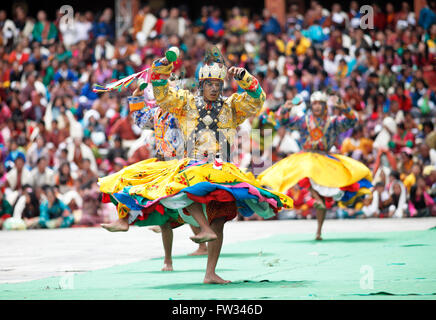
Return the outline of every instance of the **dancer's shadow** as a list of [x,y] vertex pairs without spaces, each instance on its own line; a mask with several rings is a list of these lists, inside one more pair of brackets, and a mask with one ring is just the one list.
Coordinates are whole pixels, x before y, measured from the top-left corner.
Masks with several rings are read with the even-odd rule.
[[313,244],[318,243],[347,243],[368,242],[383,242],[387,241],[387,239],[379,238],[324,238],[323,236],[323,240],[320,241],[313,239],[294,240],[286,241],[288,243],[309,243]]
[[[244,258],[259,257],[272,256],[276,254],[265,252],[254,252],[252,253],[222,253],[220,254],[220,258],[235,258],[239,259]],[[178,256],[173,256],[173,260],[176,259],[197,259],[202,258],[207,259],[207,255],[196,255],[192,256],[188,255],[176,255]],[[153,258],[150,260],[159,260],[164,258],[160,257],[158,258]]]
[[239,289],[244,288],[255,289],[278,288],[276,289],[285,288],[293,288],[306,287],[312,284],[314,281],[285,281],[287,280],[277,281],[262,280],[260,281],[243,280],[241,281],[237,281],[225,284],[214,284],[192,283],[183,283],[171,284],[149,287],[151,289],[183,290],[200,290],[223,289]]
[[[198,269],[178,270],[176,269],[170,272],[169,272],[158,270],[143,271],[133,272],[128,272],[131,273],[136,273],[140,274],[147,273],[157,274],[168,275],[180,273],[202,273],[202,275],[205,271],[205,269]],[[217,272],[228,271],[237,271],[239,270],[233,269],[218,269]]]

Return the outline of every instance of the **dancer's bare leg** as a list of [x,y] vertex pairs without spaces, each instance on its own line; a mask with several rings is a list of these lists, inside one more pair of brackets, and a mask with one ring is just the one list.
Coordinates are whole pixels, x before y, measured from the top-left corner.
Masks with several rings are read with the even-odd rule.
[[217,240],[217,236],[215,232],[211,228],[203,212],[201,203],[194,203],[186,208],[191,215],[196,221],[199,225],[201,229],[199,233],[189,238],[196,243],[200,243]]
[[316,240],[322,240],[321,234],[322,232],[322,226],[325,219],[326,213],[326,209],[324,201],[322,198],[314,189],[310,188],[310,189],[312,196],[316,201],[314,205],[315,209],[316,209],[317,225]]
[[[203,255],[207,255],[208,251],[207,252],[207,247],[206,243],[199,243],[199,246],[197,250],[189,254],[190,256]],[[190,225],[191,228],[194,234],[197,235],[201,232],[200,228]]]
[[211,227],[218,236],[217,240],[212,242],[208,244],[208,256],[206,273],[204,279],[204,283],[211,284],[223,284],[231,282],[229,280],[224,280],[216,274],[215,270],[217,264],[221,249],[223,241],[223,230],[225,219],[223,218],[219,218],[212,221]]
[[173,236],[173,232],[171,227],[169,223],[165,223],[164,225],[160,226],[160,229],[162,233],[162,240],[165,254],[164,261],[164,265],[162,269],[162,271],[173,271],[172,258],[172,250]]
[[122,218],[115,221],[111,223],[107,224],[101,224],[102,227],[107,230],[111,232],[123,232],[128,231],[129,227],[128,220],[128,216],[124,217],[126,218]]

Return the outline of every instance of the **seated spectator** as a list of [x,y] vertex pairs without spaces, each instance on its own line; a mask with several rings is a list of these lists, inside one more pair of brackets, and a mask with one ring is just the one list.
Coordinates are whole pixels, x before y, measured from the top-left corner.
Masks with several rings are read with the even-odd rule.
[[401,218],[406,217],[407,209],[407,192],[405,187],[403,183],[399,180],[394,180],[391,185],[389,189],[389,198],[386,203],[389,205],[388,212],[388,217]]
[[74,82],[78,80],[78,78],[76,74],[70,69],[69,70],[68,65],[66,61],[65,61],[60,64],[60,69],[56,72],[54,76],[54,80],[55,82],[59,82],[61,78],[65,81],[69,81]]
[[43,134],[41,134],[36,137],[35,143],[34,141],[29,148],[26,153],[27,162],[30,167],[32,168],[36,166],[39,159],[43,157],[48,157],[48,152],[46,148],[46,142]]
[[4,221],[9,218],[12,217],[13,211],[13,209],[9,202],[5,199],[3,192],[0,189],[0,229],[2,228],[3,224]]
[[83,161],[85,158],[90,164],[90,168],[95,175],[98,171],[96,160],[94,155],[91,149],[84,143],[82,139],[77,137],[72,140],[74,141],[69,142],[67,146],[68,156],[68,160],[71,164],[72,161],[79,169],[83,169],[82,166],[84,162]]
[[123,143],[123,147],[128,147],[140,136],[140,132],[139,128],[134,125],[134,119],[130,116],[126,116],[128,117],[123,117],[117,120],[109,132],[109,136],[116,135],[121,138]]
[[113,140],[114,143],[113,147],[110,148],[107,155],[107,158],[112,165],[113,163],[115,158],[119,157],[125,160],[126,160],[126,156],[127,154],[126,149],[122,147],[122,141],[121,137],[117,136],[115,136],[115,138]]
[[17,141],[14,139],[12,139],[9,144],[9,152],[5,160],[4,161],[6,170],[8,171],[14,167],[14,163],[17,158],[22,155],[24,155],[20,149],[19,148]]
[[75,173],[72,173],[70,167],[70,163],[66,162],[63,162],[60,166],[56,175],[55,179],[55,183],[58,188],[59,188],[59,193],[64,194],[75,189],[76,185],[76,180]]
[[404,90],[403,86],[399,84],[400,85],[397,85],[395,89],[395,93],[390,97],[391,102],[396,100],[399,104],[399,108],[403,111],[410,112],[412,108],[412,101],[408,94],[405,93]]
[[410,199],[408,205],[408,209],[410,217],[427,217],[431,216],[434,210],[435,202],[428,194],[425,190],[421,184],[416,184],[411,187],[410,194]]
[[[115,50],[114,46],[109,42],[105,36],[101,35],[96,37],[96,44],[94,50],[94,59],[99,62],[99,68],[97,69],[98,83],[104,83],[106,79],[108,79],[112,74],[112,70],[107,68],[107,61],[113,59]],[[108,73],[110,74],[108,78]]]
[[84,187],[89,186],[93,183],[97,181],[97,177],[96,173],[92,170],[91,169],[91,162],[89,159],[85,158],[82,161],[81,166],[77,180],[81,188],[86,188]]
[[25,166],[25,156],[23,153],[19,153],[15,160],[14,164],[14,168],[7,173],[6,178],[6,187],[5,191],[6,197],[8,201],[11,205],[14,205],[16,200],[22,195],[22,190],[24,185],[31,185],[33,181],[32,182],[32,177],[30,172]]
[[311,195],[310,191],[306,188],[301,188],[298,184],[288,190],[287,195],[294,200],[294,208],[297,218],[306,218],[311,214],[313,206],[315,199]]
[[36,163],[36,167],[30,172],[32,183],[31,185],[33,189],[36,189],[41,188],[44,186],[54,186],[55,184],[55,175],[54,171],[47,166],[48,162],[46,157],[40,157],[37,161]]
[[372,147],[373,141],[363,136],[363,128],[359,126],[355,128],[354,127],[351,137],[345,138],[342,144],[341,149],[341,153],[350,156],[356,160],[360,160],[362,156],[367,157],[372,151]]
[[392,139],[389,143],[389,147],[391,148],[393,152],[397,154],[401,152],[402,148],[406,147],[409,148],[413,148],[414,146],[414,141],[415,139],[413,133],[409,130],[407,130],[404,124],[405,123],[399,123],[397,126],[397,133],[393,135]]
[[372,194],[364,197],[362,210],[365,218],[379,217],[382,212],[386,210],[386,201],[388,200],[389,196],[388,192],[385,190],[385,186],[384,182],[378,182],[373,189]]
[[311,41],[307,38],[303,36],[301,32],[297,29],[294,34],[294,37],[289,40],[286,45],[286,55],[290,56],[290,55],[294,54],[299,55],[304,55],[308,49],[311,45]]
[[82,215],[77,225],[94,226],[98,225],[102,223],[106,223],[109,219],[102,209],[101,194],[99,191],[99,187],[96,183],[92,183],[91,186],[80,189],[80,193],[83,200],[82,211],[81,209]]
[[23,194],[16,203],[14,207],[14,218],[18,218],[22,220],[26,226],[27,229],[31,229],[39,227],[39,199],[41,195],[41,191],[36,192],[32,189],[30,185],[25,185],[23,188]]
[[422,171],[420,164],[416,163],[412,164],[411,173],[404,178],[403,182],[409,194],[411,191],[411,187],[416,184],[416,182],[417,178],[421,175]]
[[425,121],[423,124],[423,132],[425,135],[425,142],[427,146],[431,149],[432,149],[436,150],[436,131],[434,128],[434,124],[430,121]]
[[40,209],[39,226],[43,228],[53,229],[54,228],[66,228],[71,227],[74,223],[74,217],[71,211],[71,209],[58,198],[53,188],[51,187],[45,187],[44,192],[47,199],[41,202]]

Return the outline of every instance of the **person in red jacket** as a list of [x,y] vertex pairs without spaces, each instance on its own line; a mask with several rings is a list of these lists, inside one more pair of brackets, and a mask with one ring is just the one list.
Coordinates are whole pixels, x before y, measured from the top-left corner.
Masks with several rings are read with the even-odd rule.
[[411,148],[413,148],[414,144],[414,136],[412,132],[406,129],[404,123],[402,122],[397,125],[397,133],[393,136],[392,140],[388,144],[391,149],[392,149],[394,153],[400,153],[402,148],[406,147]]
[[392,96],[391,95],[390,101],[398,101],[399,106],[401,110],[408,112],[412,109],[412,100],[409,95],[405,93],[404,88],[400,85],[396,87],[395,92]]

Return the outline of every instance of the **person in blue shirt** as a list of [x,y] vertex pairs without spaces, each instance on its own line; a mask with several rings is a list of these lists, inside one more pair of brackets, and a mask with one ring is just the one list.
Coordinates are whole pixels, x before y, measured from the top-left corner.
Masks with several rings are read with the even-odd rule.
[[94,38],[95,39],[96,39],[100,36],[105,36],[109,41],[114,40],[115,36],[114,24],[112,22],[112,9],[108,8],[106,9],[105,9],[101,16],[100,15],[99,21],[94,23],[92,31]]
[[54,81],[57,83],[59,82],[61,78],[68,81],[77,81],[78,79],[77,75],[70,69],[69,70],[68,65],[66,61],[62,62],[59,70],[55,73],[54,77]]
[[14,167],[14,163],[16,159],[20,157],[24,159],[25,159],[25,155],[24,154],[19,148],[17,141],[14,138],[10,143],[10,150],[4,162],[6,170],[8,171]]
[[262,27],[262,35],[267,35],[265,34],[271,33],[277,35],[281,33],[281,27],[277,19],[271,15],[271,14],[268,9],[264,9],[263,14],[264,19],[264,23]]
[[53,229],[54,228],[67,228],[72,226],[74,222],[74,217],[70,208],[57,197],[53,188],[51,187],[44,187],[43,189],[45,193],[47,199],[41,202],[40,207],[40,214],[39,223],[40,227],[45,228]]
[[210,39],[214,39],[221,38],[224,34],[224,25],[223,21],[220,17],[220,10],[219,8],[215,8],[212,13],[212,16],[207,19],[204,25],[204,29],[208,38]]
[[436,15],[435,11],[436,9],[436,1],[430,1],[430,3],[421,9],[420,13],[419,14],[418,24],[424,28],[425,30],[429,30],[430,27],[434,24],[436,24]]

